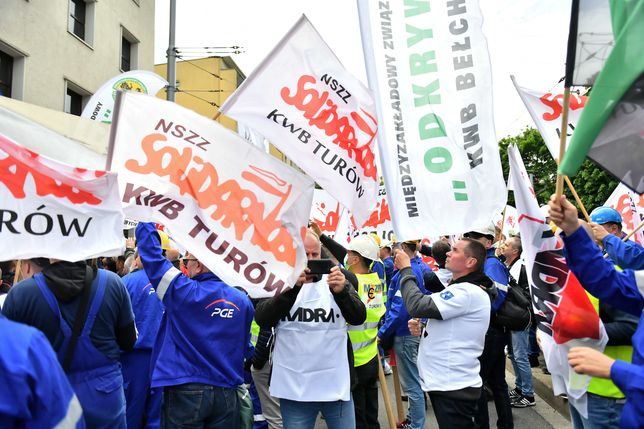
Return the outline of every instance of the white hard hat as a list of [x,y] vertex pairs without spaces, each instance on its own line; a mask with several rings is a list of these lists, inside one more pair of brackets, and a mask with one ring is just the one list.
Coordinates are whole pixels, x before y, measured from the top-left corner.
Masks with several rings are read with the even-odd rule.
[[383,240],[382,240],[379,247],[380,247],[380,249],[387,247],[391,248],[393,246],[393,242],[391,240],[385,239]]
[[[469,232],[473,232],[484,236],[491,236],[493,240],[496,235],[496,229],[493,223],[491,223],[487,225],[487,226],[469,231]],[[467,233],[464,235],[467,236]]]
[[347,251],[353,251],[370,260],[379,260],[379,248],[377,244],[373,238],[365,234],[363,234],[351,240],[347,247]]

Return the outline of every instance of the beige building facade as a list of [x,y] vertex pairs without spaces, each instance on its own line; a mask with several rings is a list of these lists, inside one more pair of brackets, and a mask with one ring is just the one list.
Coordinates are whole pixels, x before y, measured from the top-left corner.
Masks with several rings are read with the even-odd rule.
[[[230,56],[213,56],[209,57],[185,60],[179,59],[176,63],[177,92],[175,94],[175,102],[204,116],[214,118],[219,113],[219,108],[243,81],[246,77]],[[219,123],[232,130],[237,131],[236,121],[221,114],[217,119]],[[167,63],[154,65],[154,72],[167,79]],[[161,90],[156,96],[165,99],[167,95],[165,90]]]
[[0,95],[6,96],[48,108],[79,114],[89,97],[111,78],[125,71],[140,69],[153,71],[155,0],[0,0]]
[[[234,92],[246,78],[245,75],[230,56],[213,56],[204,58],[185,60],[178,60],[176,65],[177,92],[175,96],[175,102],[204,116],[216,119],[222,125],[235,132],[242,134],[236,121],[225,115],[218,115],[219,108]],[[270,143],[268,149],[271,155],[301,171],[287,156]],[[155,64],[155,73],[167,79],[167,64]],[[157,97],[166,99],[166,90],[158,92]]]

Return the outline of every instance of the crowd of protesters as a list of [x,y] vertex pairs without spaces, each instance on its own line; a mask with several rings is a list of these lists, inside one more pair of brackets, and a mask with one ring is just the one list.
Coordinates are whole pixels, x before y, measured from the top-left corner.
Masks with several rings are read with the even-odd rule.
[[[428,248],[415,239],[397,243],[370,235],[357,236],[345,247],[323,233],[312,221],[303,241],[309,264],[292,288],[272,298],[251,300],[242,285],[228,285],[188,250],[182,255],[152,223],[138,223],[136,237],[126,240],[126,252],[118,257],[75,262],[41,258],[3,262],[0,296],[0,427],[5,428],[297,428],[313,428],[320,414],[329,428],[379,428],[379,378],[391,372],[389,361],[394,359],[409,410],[398,428],[424,428],[426,418],[435,418],[440,428],[513,428],[513,409],[536,405],[531,371],[539,364],[528,277],[519,236],[503,238],[493,224],[452,238],[443,237]],[[586,416],[571,406],[573,428],[644,427],[644,332],[638,326],[644,304],[644,259],[644,249],[633,241],[622,241],[621,218],[616,211],[604,206],[593,211],[589,226],[578,220],[576,209],[564,198],[551,199],[548,215],[562,237],[567,264],[585,287],[610,339],[604,352],[582,347],[572,348],[567,358],[576,372],[591,375]],[[509,356],[517,378],[513,387],[506,384],[505,359]],[[525,302],[514,320],[506,321],[509,303]],[[493,400],[498,420],[490,423],[487,400]],[[435,263],[433,270],[420,255],[431,255]]]

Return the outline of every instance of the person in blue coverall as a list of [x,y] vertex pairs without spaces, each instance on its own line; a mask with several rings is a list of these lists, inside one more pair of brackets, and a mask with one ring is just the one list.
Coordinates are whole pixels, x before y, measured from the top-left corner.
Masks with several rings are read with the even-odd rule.
[[[119,276],[114,273],[100,269],[96,270],[86,265],[84,261],[76,262],[53,260],[51,264],[34,276],[13,286],[5,302],[2,312],[9,319],[35,327],[43,332],[51,344],[83,409],[83,417],[88,428],[109,429],[126,428],[125,401],[122,372],[119,361],[120,353],[131,349],[136,342],[136,329],[130,299]],[[77,326],[76,319],[81,303],[87,303],[84,322]],[[75,327],[80,328],[73,354],[67,355]]]
[[31,327],[10,321],[0,314],[0,428],[8,428],[39,429],[43,428],[78,429],[85,428],[81,406],[57,360],[56,356],[46,338],[41,332]]
[[153,429],[160,428],[161,389],[150,389],[153,364],[151,360],[154,343],[159,330],[164,310],[161,302],[144,271],[138,251],[134,253],[133,271],[122,278],[131,300],[138,334],[134,349],[121,355],[121,361],[125,387],[127,425],[129,429],[135,429],[142,428]]
[[644,248],[636,242],[630,240],[622,241],[626,235],[622,232],[622,217],[614,208],[601,206],[591,212],[590,216],[592,229],[595,236],[613,262],[623,269],[633,269],[635,270],[644,269]]
[[[496,257],[493,245],[496,237],[496,231],[495,226],[491,223],[486,227],[468,232],[463,236],[475,239],[485,246],[487,254],[483,272],[495,283],[497,294],[491,305],[492,317],[489,328],[486,334],[484,350],[480,358],[481,364],[480,374],[484,384],[488,386],[492,392],[498,418],[497,425],[498,429],[509,429],[513,427],[513,419],[507,383],[505,379],[505,348],[510,340],[510,330],[494,323],[494,315],[505,301],[509,280],[509,272],[507,267]],[[485,429],[489,427],[489,418],[486,393],[484,388],[478,404],[478,411],[476,422],[479,428]]]
[[561,236],[565,245],[564,249],[567,263],[584,288],[594,296],[624,311],[639,317],[640,323],[632,339],[633,346],[632,363],[613,359],[596,350],[585,347],[576,347],[571,349],[568,355],[568,362],[576,372],[596,377],[610,378],[625,395],[626,399],[620,423],[621,428],[641,428],[644,423],[644,322],[644,271],[625,270],[620,273],[611,263],[603,258],[601,252],[580,224],[577,214],[577,209],[563,196],[558,199],[553,196],[550,201],[550,218],[563,232]]
[[[409,408],[406,420],[411,428],[423,428],[425,420],[425,403],[424,394],[421,387],[417,363],[418,346],[420,339],[411,335],[408,326],[410,316],[404,304],[400,288],[400,272],[395,272],[387,292],[387,296],[385,320],[378,332],[378,339],[383,343],[392,343],[395,353],[402,386],[408,397]],[[424,282],[424,274],[431,271],[430,267],[422,261],[417,252],[420,240],[401,242],[401,248],[410,258],[411,269],[417,279],[417,285],[423,294],[428,294]]]
[[152,285],[165,306],[165,311],[154,348],[153,359],[156,363],[152,375],[152,388],[163,388],[161,419],[161,428],[182,428],[205,427],[216,429],[237,429],[240,424],[240,404],[236,388],[244,382],[244,358],[248,353],[254,309],[248,297],[242,292],[226,284],[189,252],[183,260],[188,276],[173,266],[162,254],[159,237],[153,224],[140,222],[135,230],[140,257],[145,271]]

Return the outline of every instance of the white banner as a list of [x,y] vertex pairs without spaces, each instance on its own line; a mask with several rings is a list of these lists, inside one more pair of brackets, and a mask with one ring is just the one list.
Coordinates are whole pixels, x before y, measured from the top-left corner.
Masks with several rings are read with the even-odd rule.
[[90,99],[83,110],[81,117],[109,124],[112,122],[116,94],[118,90],[135,92],[154,96],[161,89],[167,86],[168,82],[160,76],[152,72],[144,70],[133,70],[121,74],[109,80],[99,88]]
[[[639,226],[644,220],[644,197],[634,192],[622,183],[619,183],[604,205],[612,207],[620,213],[622,217],[622,221],[624,232],[629,233]],[[644,233],[641,229],[630,238],[642,245],[644,245]]]
[[293,285],[307,263],[302,238],[307,224],[313,193],[313,181],[244,141],[237,135],[215,122],[178,105],[149,96],[121,92],[111,144],[111,170],[119,172],[119,182],[125,214],[129,219],[162,223],[172,231],[173,238],[192,253],[229,285],[244,287],[252,297],[272,296]]
[[379,183],[374,152],[374,143],[377,127],[374,102],[370,92],[361,82],[348,73],[308,20],[303,15],[294,26],[252,74],[222,106],[220,112],[246,124],[266,137],[326,190],[351,211],[360,225],[365,221],[375,206]]
[[[25,103],[0,97],[0,103],[7,106],[0,105],[0,133],[30,150],[52,159],[82,168],[91,169],[105,169],[109,132],[107,125],[83,119],[77,116],[47,109]],[[58,125],[56,129],[49,127],[54,124]]]
[[[506,238],[506,239],[518,234],[519,231],[518,226],[518,221],[517,212],[515,208],[509,205],[506,205],[505,212],[505,218],[503,218],[503,211],[494,216],[493,222],[496,227],[501,229]],[[501,228],[501,223],[503,220],[503,227]]]
[[[546,144],[550,153],[555,160],[559,158],[559,153],[561,130],[561,117],[563,109],[563,94],[532,90],[519,86],[514,76],[510,77],[518,93]],[[569,142],[588,97],[572,93],[571,92],[568,116],[567,133],[567,145]]]
[[485,38],[481,30],[482,18],[477,2],[433,2],[398,2],[382,2],[358,0],[363,46],[370,86],[377,93],[379,128],[378,141],[384,180],[388,192],[394,229],[398,238],[404,240],[430,236],[457,234],[489,224],[494,215],[503,209],[507,196],[494,129],[490,65]]
[[[351,239],[361,234],[376,234],[382,241],[387,240],[397,242],[393,229],[385,186],[380,186],[376,208],[370,215],[362,228],[358,228],[356,220],[349,211],[341,207],[339,203],[325,190],[316,189],[314,195],[310,218],[318,223],[322,232],[346,247]],[[434,270],[438,269],[435,260],[429,256],[420,255],[424,262],[428,264]],[[421,245],[430,245],[441,237],[422,237]],[[506,220],[506,225],[510,224]]]
[[5,135],[0,134],[0,238],[4,260],[44,257],[60,259],[73,262],[99,256],[119,256],[124,249],[125,241],[122,233],[123,217],[119,200],[117,177],[115,173],[73,167],[38,154],[17,143]]
[[[374,233],[379,236],[381,240],[394,240],[393,230],[384,186],[379,187],[377,206],[360,229],[354,217],[349,214],[345,215],[345,210],[327,191],[320,189],[315,189],[310,218],[316,221],[324,234],[328,235],[341,243],[345,243],[359,234]],[[348,216],[348,222],[343,222],[343,218]],[[336,234],[341,234],[346,236],[336,238]],[[343,223],[349,224],[346,227]]]
[[551,373],[555,395],[567,394],[571,402],[583,416],[587,415],[585,394],[590,377],[576,374],[567,362],[567,354],[571,347],[580,346],[592,347],[603,352],[608,339],[605,329],[587,294],[567,265],[563,253],[563,243],[553,232],[549,225],[545,223],[545,216],[541,211],[520,154],[515,145],[509,145],[508,154],[516,204],[524,258],[529,279],[533,306],[537,322],[537,330],[547,367]]

